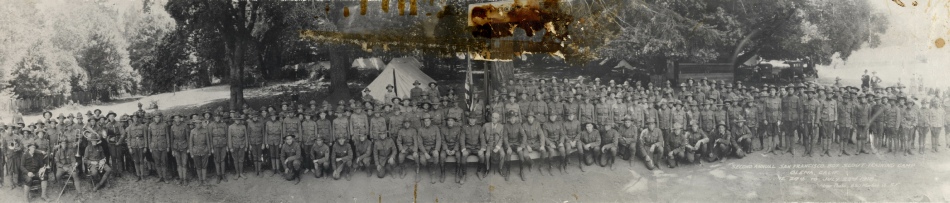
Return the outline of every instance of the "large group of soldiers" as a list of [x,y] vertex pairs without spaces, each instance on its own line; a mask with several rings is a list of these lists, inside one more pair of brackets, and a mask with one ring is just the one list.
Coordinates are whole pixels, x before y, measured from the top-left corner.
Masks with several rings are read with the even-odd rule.
[[[175,180],[182,185],[194,179],[204,186],[211,180],[226,181],[229,165],[234,171],[234,179],[246,178],[245,167],[253,165],[255,175],[261,175],[266,167],[287,179],[299,182],[302,174],[311,173],[316,177],[349,178],[354,172],[363,171],[381,178],[393,174],[405,177],[405,168],[427,169],[431,182],[444,181],[446,166],[454,166],[456,182],[463,183],[467,177],[466,166],[476,165],[476,177],[482,178],[494,171],[508,180],[513,165],[517,165],[520,179],[538,163],[542,176],[544,167],[551,176],[553,167],[566,174],[570,157],[576,157],[578,169],[595,164],[612,169],[616,158],[626,159],[631,166],[638,156],[649,170],[658,169],[663,161],[668,167],[743,157],[756,151],[775,154],[795,154],[797,145],[803,146],[802,156],[855,155],[865,153],[884,153],[880,149],[908,155],[925,152],[928,134],[933,152],[939,151],[943,126],[950,127],[948,100],[936,90],[923,95],[908,95],[900,87],[870,89],[811,83],[753,86],[702,79],[697,82],[690,80],[675,87],[669,81],[662,85],[594,80],[546,79],[514,79],[488,93],[491,98],[462,99],[451,89],[443,93],[434,82],[424,88],[417,81],[408,98],[398,98],[390,85],[384,98],[372,98],[366,89],[361,100],[341,100],[333,106],[327,101],[281,101],[276,106],[248,107],[226,111],[220,107],[189,115],[167,115],[159,111],[146,112],[140,108],[129,116],[98,111],[54,116],[46,111],[41,121],[27,125],[21,119],[1,130],[3,175],[12,187],[40,180],[45,189],[46,180],[90,178],[98,179],[95,189],[102,188],[109,178],[131,172],[139,181],[153,175],[163,182]],[[80,181],[74,181],[78,192]],[[193,170],[197,178],[189,178]]]

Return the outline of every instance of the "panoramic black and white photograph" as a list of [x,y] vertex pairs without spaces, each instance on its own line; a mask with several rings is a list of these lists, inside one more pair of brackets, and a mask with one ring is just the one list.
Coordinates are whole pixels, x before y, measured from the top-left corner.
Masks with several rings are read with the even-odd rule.
[[950,0],[0,0],[0,158],[0,202],[950,202],[950,38]]

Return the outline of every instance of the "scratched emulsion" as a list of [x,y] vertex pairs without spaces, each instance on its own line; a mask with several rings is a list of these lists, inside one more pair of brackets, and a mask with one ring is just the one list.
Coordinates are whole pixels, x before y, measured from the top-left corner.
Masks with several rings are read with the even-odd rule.
[[[557,0],[520,0],[516,1],[469,4],[442,7],[437,16],[442,20],[447,12],[456,17],[469,20],[457,21],[444,21],[454,23],[466,23],[459,25],[439,25],[463,30],[457,30],[458,33],[471,33],[468,34],[427,37],[404,37],[411,27],[390,27],[359,33],[347,33],[344,28],[332,30],[300,30],[299,34],[301,38],[323,42],[353,44],[369,48],[377,47],[401,50],[416,50],[421,49],[440,50],[444,53],[453,53],[466,52],[477,53],[484,59],[511,59],[526,52],[539,53],[559,54],[563,45],[574,46],[568,43],[569,35],[568,24],[575,19],[567,12],[561,10]],[[416,4],[425,2],[417,0],[396,0],[398,15],[406,15],[407,3],[409,12],[408,16],[418,18],[417,12],[425,12],[426,16],[432,16],[433,12],[422,10]],[[388,11],[390,0],[381,0],[381,8],[384,12]],[[342,7],[344,17],[349,16],[348,9]],[[367,0],[360,0],[361,14],[363,8]]]

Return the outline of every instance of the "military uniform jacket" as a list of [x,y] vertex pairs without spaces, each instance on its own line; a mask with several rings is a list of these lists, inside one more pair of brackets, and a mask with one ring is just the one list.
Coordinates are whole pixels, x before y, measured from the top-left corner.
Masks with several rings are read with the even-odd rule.
[[418,134],[420,143],[416,143],[420,147],[420,151],[429,151],[426,149],[431,149],[436,150],[440,148],[443,140],[441,139],[442,137],[439,127],[430,125],[431,126],[423,126],[417,129]]
[[852,104],[843,102],[838,105],[837,114],[838,116],[837,121],[837,125],[840,127],[853,127],[854,121],[852,118],[855,107],[854,104]]
[[735,125],[737,120],[742,119],[744,119],[744,111],[742,107],[735,107],[731,106],[726,110],[727,114],[727,118],[728,122],[726,123],[730,124]]
[[387,121],[385,117],[377,117],[375,116],[370,118],[370,127],[369,125],[370,130],[371,138],[375,140],[382,139],[381,136],[383,134],[387,134],[388,136],[389,130],[388,132],[389,127]]
[[546,141],[547,145],[552,146],[562,143],[562,139],[564,132],[564,123],[560,121],[556,121],[552,122],[547,122],[543,124],[543,128]]
[[486,148],[485,144],[484,131],[484,127],[476,125],[465,125],[461,131],[463,139],[462,137],[461,141],[463,142],[462,146],[468,148],[472,149],[479,148]]
[[220,122],[211,122],[208,127],[209,127],[212,145],[212,147],[219,148],[227,147],[228,143],[227,130],[227,124]]
[[637,126],[628,126],[630,127],[623,125],[620,131],[620,142],[623,144],[631,144],[636,142],[639,138],[640,128]]
[[901,114],[903,110],[899,107],[893,105],[889,105],[884,108],[885,113],[884,114],[884,123],[885,127],[892,128],[900,128],[901,126],[902,120],[904,119]]
[[804,112],[802,120],[805,123],[812,124],[817,123],[821,120],[818,119],[819,117],[820,112],[822,104],[817,100],[815,99],[811,99],[807,101],[803,104]]
[[443,109],[435,109],[429,112],[429,113],[432,119],[431,124],[438,127],[443,126],[443,124],[445,120],[445,110]]
[[[885,117],[886,105],[880,104],[881,103],[876,103],[872,105],[870,105],[871,112],[870,116],[875,120],[870,121],[877,125],[884,125],[884,120],[886,119]],[[873,117],[874,115],[878,115],[878,117]]]
[[747,121],[747,126],[751,127],[752,128],[757,127],[760,122],[762,122],[762,120],[760,120],[760,114],[762,113],[755,105],[751,105],[753,106],[747,107],[743,110],[743,115],[742,115]]
[[229,147],[231,148],[242,149],[246,148],[248,144],[247,140],[248,134],[247,130],[247,126],[243,125],[233,124],[228,127],[228,133],[230,137]]
[[[799,107],[798,109],[796,105],[793,110],[793,107],[789,106],[787,110],[783,107],[787,103],[792,106],[791,102],[785,102],[782,98],[778,97],[769,97],[764,100],[764,108],[759,110],[764,110],[763,114],[764,116],[764,120],[769,123],[776,123],[780,121],[784,120],[783,113],[788,114],[787,111],[798,111]],[[797,116],[797,112],[791,114],[794,114]]]
[[595,146],[600,146],[602,136],[600,132],[596,129],[590,131],[584,130],[583,129],[580,133],[580,141],[583,143],[587,144],[591,144]]
[[299,118],[293,117],[289,117],[282,120],[281,120],[283,132],[281,136],[294,135],[299,137],[301,132],[301,121]]
[[456,106],[457,107],[453,107],[446,109],[446,113],[445,117],[446,119],[451,118],[453,118],[461,122],[463,118],[463,113],[464,113],[463,109],[460,108]]
[[[385,158],[387,156],[392,155],[393,151],[394,153],[396,149],[393,139],[383,139],[381,140],[375,140],[372,145],[373,149],[377,156],[381,156],[381,158]],[[377,160],[377,162],[382,161],[386,161],[384,160]]]
[[421,100],[422,98],[426,93],[423,89],[418,86],[416,86],[410,90],[410,99],[417,102]]
[[658,144],[663,145],[663,139],[661,130],[658,128],[647,128],[642,131],[640,137],[639,142],[640,140],[640,148],[648,147],[654,144]]
[[[29,153],[28,151],[24,150],[20,156],[20,160],[18,164],[19,166],[20,172],[24,173],[29,172],[38,173],[40,169],[46,164],[46,159],[44,159],[44,155],[38,151],[34,151],[33,153]],[[93,147],[88,147],[91,148]]]
[[531,114],[536,115],[538,119],[543,118],[549,112],[547,112],[549,107],[547,103],[541,100],[538,100],[531,102]]
[[[52,143],[59,143],[60,140],[63,139],[63,131],[61,126],[53,126],[46,129],[45,130],[48,137]],[[0,151],[4,151],[1,148]]]
[[369,156],[369,155],[372,151],[373,143],[371,140],[367,139],[360,141],[359,139],[355,139],[354,141],[353,139],[354,150],[355,148],[356,155],[363,156]]
[[200,126],[200,125],[191,130],[191,139],[192,145],[190,150],[192,155],[199,156],[207,155],[211,150],[211,138],[210,129],[206,126]]
[[333,125],[331,133],[332,134],[331,139],[335,141],[336,140],[341,137],[348,140],[351,139],[350,134],[350,128],[349,119],[346,117],[342,117],[342,116],[333,120],[332,125]]
[[805,101],[796,95],[793,94],[782,99],[782,105],[784,117],[784,121],[801,121],[805,119],[801,118],[804,114],[805,109],[804,108]]
[[300,127],[301,125],[301,132],[299,136],[297,137],[299,137],[301,141],[300,142],[304,145],[312,145],[315,141],[317,137],[317,122],[311,119],[312,120],[306,120],[306,119],[301,122]]
[[266,125],[264,121],[256,121],[250,120],[247,122],[248,132],[248,141],[250,145],[255,146],[259,146],[264,144],[265,136],[265,125]]
[[595,106],[596,110],[596,122],[600,125],[604,125],[610,123],[614,123],[613,121],[612,110],[611,104],[609,102],[605,102],[599,104]]
[[671,149],[670,150],[679,148],[684,147],[687,142],[688,142],[688,138],[686,132],[687,131],[680,131],[679,133],[671,132],[670,140],[666,140]]
[[328,145],[324,144],[315,144],[315,145],[311,147],[310,152],[311,158],[314,160],[324,159],[329,158],[330,152],[330,148]]
[[931,127],[930,124],[932,121],[934,117],[930,112],[934,109],[926,108],[917,108],[916,110],[918,114],[918,122],[916,126],[919,127]]
[[333,158],[340,158],[344,161],[352,160],[353,153],[352,153],[351,149],[351,145],[347,142],[342,143],[338,142],[335,141],[333,146],[332,149]]
[[534,147],[540,147],[542,143],[542,139],[544,139],[544,129],[541,128],[541,124],[538,122],[531,123],[527,122],[522,123],[522,128],[524,135],[525,140],[527,145]]
[[900,125],[901,125],[902,128],[913,128],[918,124],[919,114],[917,111],[920,109],[908,108],[904,108],[901,115],[902,115],[903,119]]
[[672,117],[672,110],[670,109],[660,109],[659,111],[658,109],[658,114],[656,122],[658,127],[661,129],[671,129],[672,127],[673,122]]
[[266,120],[265,127],[266,137],[265,141],[267,145],[275,146],[275,147],[280,145],[282,138],[283,128],[282,123],[279,121],[268,120],[267,122]]
[[557,115],[558,117],[562,117],[567,114],[566,113],[565,104],[557,101],[550,101],[548,104],[548,108],[547,113],[548,111],[548,116],[553,115]]
[[739,138],[743,136],[750,135],[751,135],[752,132],[751,131],[747,126],[740,126],[742,127],[738,127],[734,130],[733,131],[733,135],[734,133],[735,137],[733,141],[738,141]]
[[715,128],[716,122],[715,111],[708,109],[700,110],[698,122],[699,120],[699,126],[705,131],[711,131]]
[[83,158],[84,162],[97,162],[106,158],[106,156],[104,150],[101,145],[90,145],[85,148],[85,153],[84,151]]
[[686,126],[687,125],[686,121],[687,118],[686,113],[684,110],[680,109],[676,109],[672,110],[672,123],[678,123],[684,126]]
[[285,160],[289,158],[299,158],[302,154],[301,146],[298,142],[294,142],[291,144],[282,143],[280,147],[280,154],[281,160]]
[[594,105],[591,103],[580,103],[578,106],[578,115],[579,121],[585,123],[594,121],[595,109]]
[[[146,136],[148,128],[145,124],[134,123],[127,128],[127,132],[129,133],[129,147],[137,149],[142,148],[148,147],[146,145]],[[78,137],[78,129],[75,135]]]
[[188,141],[189,135],[190,130],[187,124],[181,123],[174,123],[171,127],[171,132],[170,134],[172,147],[171,145],[172,150],[180,151],[184,151],[188,150],[188,145],[189,145]]
[[524,127],[520,124],[517,123],[513,124],[509,123],[504,125],[504,133],[503,138],[507,144],[511,147],[515,147],[519,146],[524,143],[525,139]]
[[852,117],[854,120],[854,124],[857,126],[870,126],[871,107],[869,104],[856,104],[852,112]]
[[929,123],[930,127],[943,127],[946,121],[944,120],[945,118],[944,110],[940,108],[932,108],[925,112],[929,112]]
[[618,131],[614,129],[608,129],[610,130],[606,130],[601,139],[601,145],[614,144],[616,140],[622,137],[621,133]]
[[170,138],[169,127],[164,123],[150,123],[148,129],[149,127],[148,133],[149,139],[149,148],[153,150],[165,150],[169,149],[169,142]]
[[821,108],[819,116],[820,116],[820,121],[825,122],[831,121],[833,122],[837,120],[837,103],[833,101],[825,101],[821,102]]
[[628,110],[627,104],[617,102],[612,105],[611,112],[612,117],[611,120],[616,123],[622,123],[623,119],[627,114]]
[[687,144],[691,145],[696,143],[704,138],[707,138],[707,134],[703,131],[701,130],[697,130],[699,131],[685,131],[687,134],[687,139],[685,144]]
[[389,115],[387,122],[388,122],[388,129],[389,129],[393,130],[389,132],[394,135],[398,129],[402,128],[403,123],[405,119],[408,119],[406,115],[406,114],[399,113],[401,114],[394,114],[396,113]]
[[443,141],[443,150],[459,150],[460,141],[462,134],[462,127],[457,125],[451,126],[446,125],[442,127],[440,131]]
[[642,106],[637,105],[633,104],[634,105],[629,105],[628,109],[629,109],[628,115],[629,115],[632,121],[635,126],[641,126],[644,124],[646,111]]
[[417,130],[414,128],[408,128],[400,127],[397,132],[397,136],[396,138],[398,143],[400,147],[407,147],[405,148],[400,148],[402,149],[406,149],[408,148],[415,149],[416,143],[418,142],[417,137]]

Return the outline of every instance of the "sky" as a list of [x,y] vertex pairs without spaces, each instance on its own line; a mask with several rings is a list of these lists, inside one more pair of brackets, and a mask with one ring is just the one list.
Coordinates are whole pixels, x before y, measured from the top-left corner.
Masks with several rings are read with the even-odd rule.
[[874,9],[883,12],[888,16],[890,21],[888,30],[882,37],[882,45],[876,48],[865,48],[854,52],[847,61],[836,60],[828,66],[819,67],[819,77],[840,77],[845,84],[857,85],[864,70],[871,72],[876,71],[878,76],[882,78],[886,84],[892,84],[900,80],[902,84],[907,85],[912,83],[910,79],[919,76],[924,86],[946,88],[950,86],[950,44],[944,45],[941,49],[936,47],[935,42],[939,37],[950,43],[950,0],[917,0],[917,6],[912,5],[914,1],[910,0],[902,0],[906,7],[900,6],[892,0],[868,0]]

